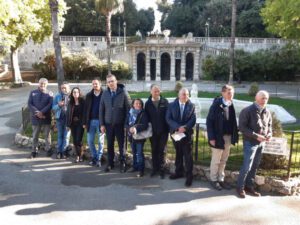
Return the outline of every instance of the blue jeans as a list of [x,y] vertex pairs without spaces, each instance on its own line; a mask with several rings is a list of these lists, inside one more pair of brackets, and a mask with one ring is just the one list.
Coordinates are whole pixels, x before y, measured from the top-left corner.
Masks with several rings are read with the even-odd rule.
[[58,139],[57,148],[57,153],[64,153],[65,149],[69,144],[70,136],[70,131],[68,131],[66,126],[66,122],[67,121],[58,119],[57,121],[56,119],[57,135]]
[[133,142],[132,141],[131,145],[133,157],[133,168],[138,171],[144,171],[144,155],[143,150],[144,142],[139,143]]
[[[87,133],[87,140],[90,151],[94,161],[98,161],[100,160],[103,153],[103,147],[101,143],[100,134],[100,125],[99,120],[93,119],[90,121],[89,131]],[[94,142],[95,136],[97,133],[98,146],[98,150],[96,150],[96,147]]]
[[252,144],[252,143],[248,141],[244,141],[243,143],[243,147],[244,155],[243,164],[240,170],[239,176],[237,182],[237,188],[240,190],[244,189],[245,186],[249,188],[253,188],[255,176],[261,160],[262,154],[263,144]]

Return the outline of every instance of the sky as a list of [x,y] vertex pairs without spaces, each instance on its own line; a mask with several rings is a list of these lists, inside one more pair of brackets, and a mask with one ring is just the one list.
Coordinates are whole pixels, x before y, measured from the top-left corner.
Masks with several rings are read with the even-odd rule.
[[[155,26],[153,30],[153,31],[157,31],[158,29],[159,33],[161,31],[160,26],[161,13],[157,11],[157,6],[155,2],[157,1],[155,0],[133,0],[137,6],[138,10],[143,8],[144,9],[149,9],[147,8],[152,7],[155,11]],[[173,0],[168,0],[169,2],[173,2]]]

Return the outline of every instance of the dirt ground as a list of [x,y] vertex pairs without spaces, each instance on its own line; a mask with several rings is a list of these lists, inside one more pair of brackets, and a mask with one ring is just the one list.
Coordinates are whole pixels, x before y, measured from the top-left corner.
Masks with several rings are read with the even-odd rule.
[[[37,71],[21,71],[21,74],[23,81],[33,82],[37,82],[39,77],[39,72]],[[2,77],[0,77],[0,82],[13,82],[12,72],[9,72],[8,74]]]

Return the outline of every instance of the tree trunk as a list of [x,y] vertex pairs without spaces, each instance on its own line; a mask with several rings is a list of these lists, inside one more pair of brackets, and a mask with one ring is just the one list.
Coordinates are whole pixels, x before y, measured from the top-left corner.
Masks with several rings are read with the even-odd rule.
[[23,83],[23,82],[20,71],[18,59],[18,49],[16,48],[11,47],[11,62],[12,74],[14,79],[14,83],[19,84]]
[[111,45],[110,47],[111,43],[111,19],[112,13],[110,12],[108,12],[106,16],[106,33],[107,49],[107,58],[108,70],[108,74],[111,74]]
[[236,9],[237,3],[236,5],[236,0],[232,0],[232,13],[231,30],[231,38],[230,55],[230,70],[229,79],[228,83],[231,84],[233,83],[234,67],[234,61],[235,53],[234,55],[235,41],[236,23]]
[[64,73],[62,57],[60,39],[59,35],[58,16],[58,1],[56,0],[49,0],[49,3],[51,11],[52,30],[53,34],[53,41],[55,50],[55,54],[56,68],[57,76],[58,90],[60,90],[60,87],[62,83],[63,83],[65,79],[64,77]]

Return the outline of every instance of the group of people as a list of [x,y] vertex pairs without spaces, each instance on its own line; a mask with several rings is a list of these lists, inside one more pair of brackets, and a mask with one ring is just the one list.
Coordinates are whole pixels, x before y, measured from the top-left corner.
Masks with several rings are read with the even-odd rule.
[[[73,143],[76,154],[75,162],[83,162],[83,147],[82,140],[85,129],[87,134],[87,141],[91,154],[91,165],[101,167],[101,160],[103,152],[103,140],[105,135],[107,142],[107,164],[104,171],[108,172],[114,169],[115,156],[114,143],[116,138],[119,149],[119,158],[120,172],[126,172],[127,168],[124,149],[125,138],[127,135],[131,146],[133,158],[132,168],[127,172],[137,172],[137,177],[143,177],[145,164],[143,149],[146,138],[137,138],[137,135],[150,129],[152,133],[150,139],[152,154],[152,170],[150,176],[159,175],[162,180],[165,176],[164,166],[167,141],[170,134],[176,152],[175,161],[175,172],[170,175],[170,179],[186,178],[184,186],[191,187],[193,180],[193,162],[192,151],[193,129],[196,123],[195,106],[190,100],[188,89],[183,88],[179,91],[178,96],[173,102],[169,103],[167,99],[162,96],[160,87],[155,84],[151,85],[149,98],[144,102],[139,98],[131,100],[123,84],[119,84],[115,76],[110,73],[106,78],[107,89],[103,90],[99,79],[93,79],[92,84],[92,89],[84,98],[79,87],[75,87],[70,91],[69,83],[63,83],[60,87],[60,91],[55,97],[47,88],[48,81],[44,78],[39,79],[39,89],[31,91],[28,102],[31,113],[31,119],[33,131],[33,146],[31,157],[35,158],[38,153],[38,139],[40,131],[44,130],[45,140],[45,147],[51,156],[51,139],[50,135],[51,117],[52,110],[56,121],[58,139],[57,146],[57,159],[66,158],[66,149],[69,144],[70,134],[72,135]],[[241,111],[238,126],[233,102],[234,92],[233,86],[223,85],[221,92],[222,96],[215,98],[211,106],[206,120],[208,140],[212,153],[210,168],[210,178],[212,187],[219,190],[232,188],[224,181],[225,175],[224,171],[229,154],[231,145],[238,143],[238,131],[243,133],[244,159],[237,182],[237,195],[244,199],[247,193],[256,196],[261,196],[254,188],[254,178],[259,165],[264,144],[272,137],[272,117],[266,106],[270,95],[265,91],[259,91],[256,95],[254,103]],[[95,137],[98,144],[97,149],[95,143]]]

